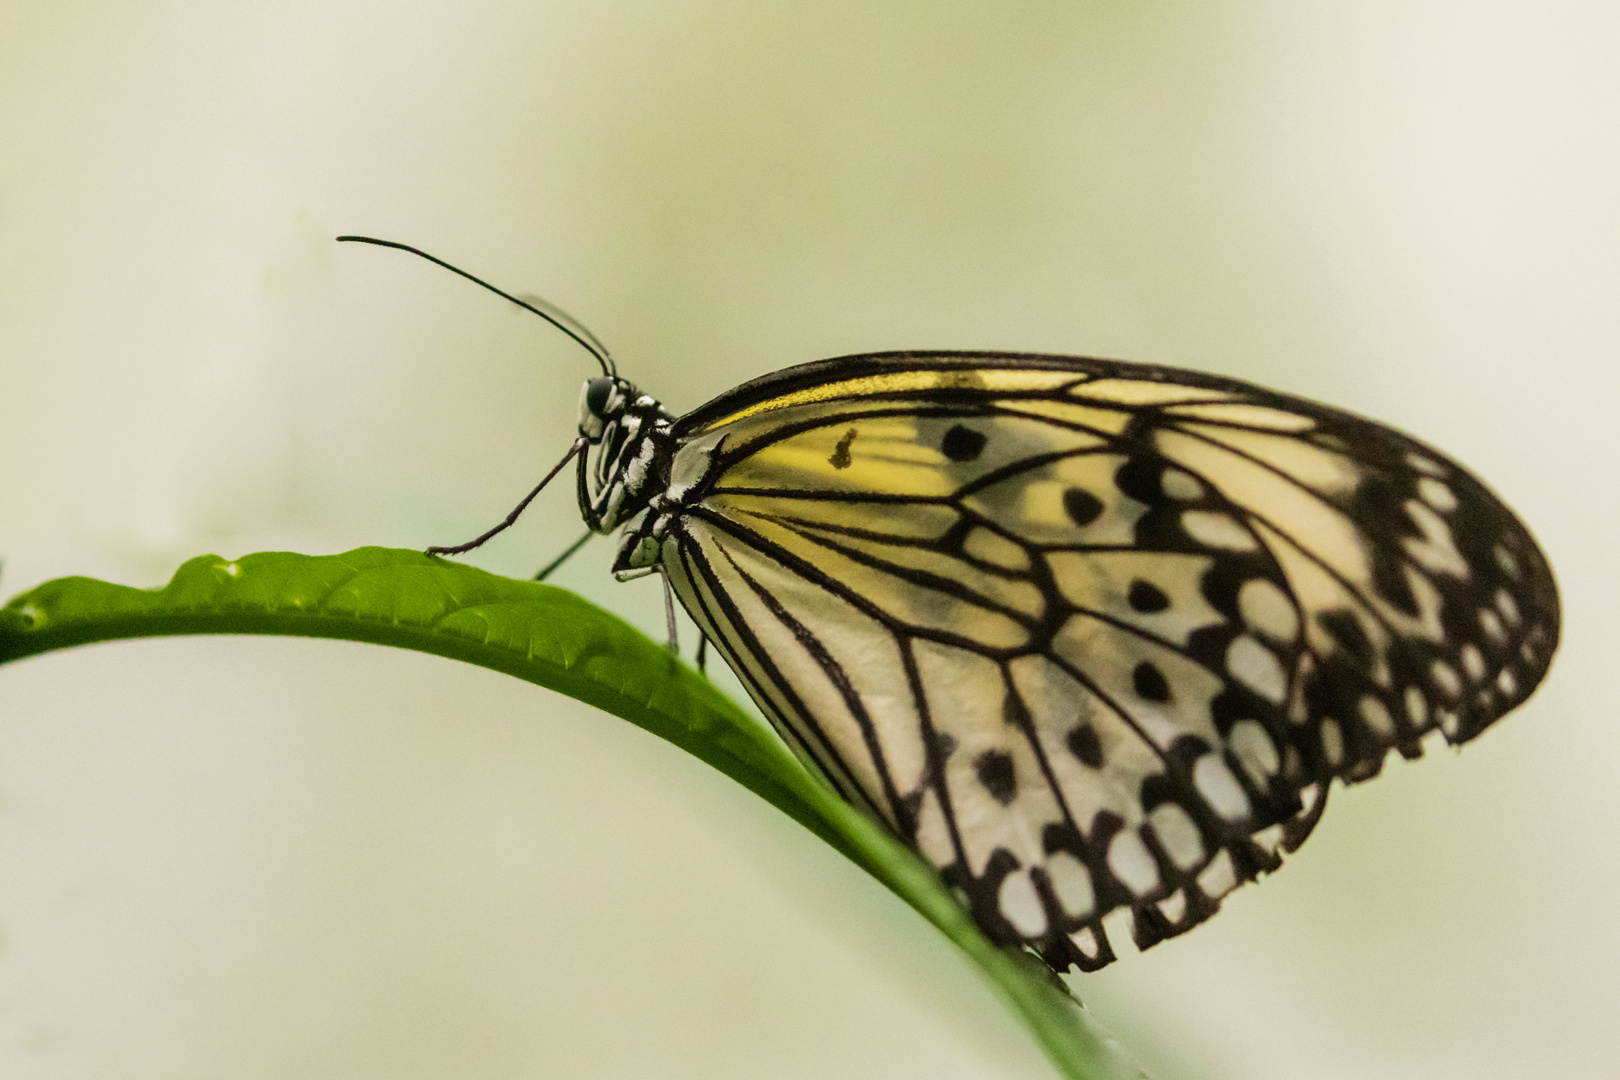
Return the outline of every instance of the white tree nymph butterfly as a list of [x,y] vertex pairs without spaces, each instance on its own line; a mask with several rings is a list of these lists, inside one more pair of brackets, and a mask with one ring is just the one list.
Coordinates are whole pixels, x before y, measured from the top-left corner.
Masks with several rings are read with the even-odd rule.
[[1383,425],[1312,402],[1207,374],[1089,358],[1008,353],[896,352],[822,360],[754,380],[677,419],[618,374],[590,334],[556,310],[541,311],[598,355],[604,374],[584,383],[576,444],[579,507],[591,532],[622,534],[613,568],[620,578],[657,572],[801,760],[934,865],[993,940],[1028,945],[1059,970],[1100,968],[1114,957],[1101,920],[1127,907],[1141,948],[1206,920],[1231,888],[1277,866],[1319,820],[1330,782],[1373,777],[1391,749],[1416,758],[1429,732],[1462,744],[1526,698],[1545,674],[1559,636],[1559,602],[1549,566],[1525,527],[1482,482],[1436,451]]

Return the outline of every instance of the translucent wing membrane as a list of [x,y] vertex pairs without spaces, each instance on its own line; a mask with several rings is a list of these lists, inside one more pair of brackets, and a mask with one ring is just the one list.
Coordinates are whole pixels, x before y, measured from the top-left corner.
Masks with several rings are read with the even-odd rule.
[[800,756],[939,867],[993,938],[1029,944],[1057,967],[1097,968],[1113,958],[1102,917],[1127,907],[1143,948],[1208,918],[1228,890],[1277,864],[1311,830],[1334,776],[1351,783],[1375,775],[1390,748],[1414,758],[1429,731],[1463,743],[1524,698],[1543,676],[1557,640],[1559,604],[1547,564],[1521,524],[1481,483],[1439,454],[1383,426],[1318,405],[1194,373],[1071,358],[902,354],[822,362],[747,385],[677,423],[673,492],[680,495],[659,555],[676,593]]

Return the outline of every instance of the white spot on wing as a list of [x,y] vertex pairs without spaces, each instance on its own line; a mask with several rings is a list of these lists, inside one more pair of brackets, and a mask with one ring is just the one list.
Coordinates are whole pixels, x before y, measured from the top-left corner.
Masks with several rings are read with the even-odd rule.
[[1281,704],[1286,694],[1286,675],[1278,657],[1250,635],[1239,635],[1229,644],[1226,655],[1226,666],[1232,677],[1258,694],[1275,704]]
[[1432,460],[1416,452],[1409,452],[1406,456],[1407,463],[1413,468],[1434,477],[1442,477],[1446,475],[1444,468]]
[[1249,839],[1267,852],[1275,853],[1281,844],[1284,832],[1284,826],[1281,822],[1255,832],[1250,835]]
[[1270,777],[1280,769],[1280,759],[1275,745],[1261,723],[1253,719],[1244,719],[1235,723],[1228,735],[1227,742],[1240,763],[1258,787],[1264,787]]
[[1441,690],[1446,696],[1454,698],[1462,691],[1462,682],[1456,671],[1449,665],[1439,660],[1435,660],[1431,666],[1431,677],[1437,688]]
[[1249,626],[1275,640],[1292,642],[1299,629],[1298,614],[1287,594],[1273,582],[1262,578],[1255,578],[1246,582],[1239,591],[1237,601],[1240,614]]
[[1184,872],[1190,870],[1201,862],[1204,856],[1204,847],[1199,829],[1183,807],[1173,802],[1168,802],[1155,807],[1149,814],[1150,823],[1161,844],[1173,863]]
[[998,905],[1002,914],[1024,938],[1036,938],[1045,932],[1048,922],[1046,914],[1038,893],[1026,870],[1017,870],[1008,874],[1003,880],[998,895]]
[[1198,876],[1197,881],[1200,889],[1206,896],[1217,900],[1236,887],[1237,881],[1235,870],[1228,851],[1222,847]]
[[1321,721],[1319,735],[1324,758],[1330,768],[1336,769],[1343,760],[1344,752],[1343,736],[1338,722],[1332,718],[1325,718]]
[[1295,689],[1288,704],[1287,718],[1294,724],[1303,724],[1311,717],[1310,707],[1304,696],[1304,687],[1314,671],[1315,664],[1311,654],[1305,653],[1297,660]]
[[1061,907],[1071,917],[1082,917],[1090,913],[1095,905],[1095,894],[1090,872],[1075,856],[1065,851],[1058,851],[1047,856],[1044,866],[1048,879]]
[[1382,700],[1372,695],[1364,695],[1358,703],[1358,712],[1365,725],[1377,735],[1387,738],[1395,734],[1395,725],[1387,707]]
[[1161,489],[1167,497],[1181,501],[1190,501],[1202,498],[1204,494],[1204,488],[1200,481],[1188,473],[1175,469],[1165,469],[1161,476]]
[[1421,498],[1433,508],[1443,513],[1448,513],[1456,509],[1458,501],[1452,489],[1437,479],[1426,478],[1418,482],[1418,491]]
[[1070,935],[1070,940],[1088,960],[1095,960],[1100,952],[1100,945],[1093,929],[1089,926],[1079,929]]
[[1181,523],[1184,530],[1194,539],[1210,548],[1240,552],[1256,550],[1258,544],[1253,535],[1228,514],[1204,510],[1185,511],[1181,516]]
[[1131,892],[1140,897],[1152,892],[1159,885],[1160,877],[1156,861],[1134,829],[1126,828],[1116,833],[1109,845],[1107,860],[1110,870]]
[[1406,713],[1413,726],[1421,728],[1428,722],[1428,709],[1427,700],[1419,689],[1414,686],[1409,686],[1406,690],[1404,695]]
[[1498,590],[1495,599],[1495,603],[1502,616],[1509,625],[1516,626],[1520,623],[1521,617],[1516,601],[1506,590]]
[[1172,925],[1180,923],[1185,916],[1187,908],[1187,899],[1185,890],[1179,889],[1161,901],[1157,905],[1160,911]]
[[1129,906],[1118,906],[1101,918],[1101,933],[1115,943],[1129,943],[1130,948],[1135,946],[1133,932],[1134,914]]
[[1519,567],[1516,559],[1506,547],[1499,544],[1494,550],[1493,554],[1499,566],[1503,572],[1516,579],[1519,577]]
[[1218,815],[1230,821],[1238,821],[1250,816],[1250,806],[1248,797],[1235,777],[1222,759],[1214,753],[1207,753],[1196,761],[1193,770],[1194,786],[1205,801]]
[[1322,796],[1322,786],[1317,783],[1312,783],[1301,789],[1300,794],[1303,813],[1307,814],[1314,810]]
[[1483,656],[1478,647],[1472,644],[1468,644],[1461,649],[1460,657],[1464,671],[1468,678],[1473,681],[1478,681],[1483,678],[1486,671],[1486,664]]

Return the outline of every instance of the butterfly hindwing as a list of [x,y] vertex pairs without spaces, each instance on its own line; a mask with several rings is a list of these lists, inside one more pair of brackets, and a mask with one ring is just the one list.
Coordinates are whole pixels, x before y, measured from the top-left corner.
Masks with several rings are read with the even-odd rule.
[[1072,358],[893,354],[811,364],[740,388],[678,422],[674,474],[680,507],[662,541],[662,563],[677,594],[799,755],[936,865],[993,937],[1036,947],[1057,966],[1098,967],[1113,957],[1101,919],[1129,907],[1141,946],[1189,928],[1213,912],[1222,895],[1300,843],[1321,810],[1329,780],[1373,776],[1390,747],[1412,757],[1432,729],[1460,743],[1530,693],[1556,645],[1557,600],[1545,562],[1520,523],[1478,481],[1440,455],[1382,426],[1321,406],[1205,375]]

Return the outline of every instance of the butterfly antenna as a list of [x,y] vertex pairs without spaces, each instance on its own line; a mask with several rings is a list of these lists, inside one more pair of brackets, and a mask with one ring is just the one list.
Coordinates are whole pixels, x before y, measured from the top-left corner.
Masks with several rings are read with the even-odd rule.
[[579,320],[558,306],[533,293],[523,293],[519,301],[532,308],[541,309],[557,323],[566,323],[570,330],[588,342],[594,355],[601,361],[605,359],[607,367],[616,369],[614,362],[605,345]]
[[563,310],[537,297],[532,300],[521,299],[443,260],[410,245],[360,235],[343,235],[335,238],[339,242],[355,242],[401,250],[420,257],[452,272],[502,297],[549,322],[593,355],[605,375],[616,376],[616,367],[607,349],[583,324]]

